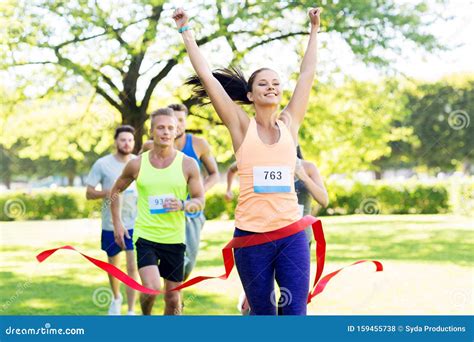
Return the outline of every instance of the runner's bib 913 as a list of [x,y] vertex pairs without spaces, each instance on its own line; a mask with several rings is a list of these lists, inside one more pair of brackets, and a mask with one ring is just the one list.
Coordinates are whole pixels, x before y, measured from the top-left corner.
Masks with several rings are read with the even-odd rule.
[[290,167],[286,166],[265,166],[261,167],[254,167],[253,171],[254,193],[272,193],[291,192],[291,188],[292,180]]
[[173,199],[176,197],[172,194],[164,194],[166,195],[150,196],[148,198],[150,214],[163,214],[168,212],[168,208],[164,208],[163,206],[165,202],[166,199]]

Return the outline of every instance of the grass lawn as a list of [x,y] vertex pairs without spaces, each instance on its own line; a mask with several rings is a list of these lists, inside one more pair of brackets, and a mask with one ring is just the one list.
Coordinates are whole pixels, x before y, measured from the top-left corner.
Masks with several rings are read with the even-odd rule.
[[[325,274],[361,259],[373,259],[381,261],[385,268],[384,272],[375,274],[373,265],[361,265],[346,269],[330,282],[325,292],[318,296],[308,308],[310,314],[473,314],[474,236],[472,220],[466,217],[443,215],[374,215],[370,216],[347,216],[322,218],[327,242],[327,253]],[[98,220],[74,220],[13,222],[1,222],[0,230],[2,245],[0,252],[1,260],[0,279],[1,283],[0,302],[0,314],[53,315],[102,315],[106,313],[108,304],[107,291],[108,283],[106,274],[72,251],[60,251],[41,265],[36,262],[35,255],[42,250],[68,244],[91,256],[105,260],[105,253],[100,250],[100,228]],[[186,305],[185,314],[194,315],[230,315],[237,314],[235,307],[241,288],[236,269],[228,281],[213,280],[199,284],[184,292]],[[194,275],[219,275],[223,273],[222,258],[220,250],[232,236],[232,221],[208,221],[204,227],[200,253]],[[155,305],[154,314],[161,314],[163,307],[162,300],[159,296]],[[314,267],[314,244],[312,255]],[[141,312],[137,303],[136,311]]]

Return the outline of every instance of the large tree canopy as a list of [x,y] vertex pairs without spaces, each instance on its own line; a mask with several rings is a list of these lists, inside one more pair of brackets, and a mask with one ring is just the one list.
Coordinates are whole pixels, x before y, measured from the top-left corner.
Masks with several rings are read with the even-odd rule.
[[390,158],[383,159],[381,164],[387,167],[391,164],[413,166],[417,165],[435,171],[450,171],[458,169],[468,173],[474,161],[474,127],[471,121],[474,110],[474,75],[465,76],[457,76],[430,83],[417,83],[406,89],[405,93],[407,100],[407,108],[410,114],[395,124],[401,127],[409,127],[413,129],[415,139],[410,143],[395,141],[392,146],[393,153]]
[[[137,150],[141,145],[141,139],[149,105],[157,85],[164,80],[171,70],[183,61],[185,50],[170,18],[174,6],[163,1],[121,0],[111,2],[88,0],[63,1],[39,0],[14,0],[1,3],[2,52],[0,58],[3,67],[35,84],[31,95],[43,95],[65,87],[73,88],[72,84],[87,83],[120,113],[122,122],[133,125],[137,130]],[[399,51],[401,41],[409,41],[429,51],[437,47],[435,37],[424,32],[423,27],[434,17],[425,1],[399,3],[393,0],[363,0],[357,1],[341,0],[323,2],[322,30],[346,42],[357,58],[367,63],[385,64],[384,51]],[[273,41],[307,34],[307,1],[243,1],[237,2],[215,1],[194,1],[188,7],[199,44],[224,44],[232,50],[233,55],[232,62],[238,62],[249,51]],[[44,73],[37,83],[31,76],[32,64],[39,67],[36,71]]]

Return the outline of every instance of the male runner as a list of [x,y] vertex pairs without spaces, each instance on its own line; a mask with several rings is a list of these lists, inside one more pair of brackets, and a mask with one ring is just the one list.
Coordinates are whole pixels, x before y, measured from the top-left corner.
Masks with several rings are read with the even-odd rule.
[[[182,104],[172,104],[167,107],[172,109],[177,120],[177,134],[175,142],[175,148],[196,161],[200,169],[204,169],[206,174],[203,178],[204,191],[206,192],[219,181],[219,176],[217,164],[211,151],[209,143],[203,138],[190,134],[186,134],[188,108]],[[184,279],[187,279],[191,273],[196,263],[200,240],[200,235],[206,220],[202,211],[194,213],[186,213],[186,241],[185,264],[185,275]],[[146,151],[152,148],[153,144],[152,140],[148,140],[142,147],[142,151]]]
[[[107,254],[109,263],[119,268],[120,261],[119,252],[123,249],[115,243],[113,227],[110,209],[110,191],[115,181],[119,176],[128,161],[135,157],[132,153],[134,146],[134,134],[135,130],[132,126],[124,125],[116,128],[114,136],[116,152],[103,157],[99,159],[94,163],[86,181],[87,186],[86,197],[88,200],[103,199],[102,212],[102,224],[101,247]],[[120,199],[121,205],[121,210],[120,212],[123,224],[127,228],[129,236],[133,236],[133,230],[136,213],[136,191],[135,184],[132,184],[123,194]],[[120,292],[120,282],[109,275],[109,281],[114,297],[110,305],[108,312],[109,315],[120,315],[121,312],[122,296]],[[128,275],[137,280],[137,271],[132,240],[127,238],[125,242],[126,246],[125,250]],[[128,287],[127,288],[128,315],[133,315],[136,295],[134,290]],[[102,190],[95,189],[100,182]]]
[[[133,239],[137,250],[137,260],[140,277],[144,286],[157,290],[161,290],[160,277],[164,277],[164,290],[167,291],[181,284],[184,278],[185,226],[185,211],[201,211],[204,206],[204,192],[198,168],[194,160],[174,148],[174,140],[177,134],[177,121],[171,108],[161,108],[151,114],[151,134],[154,143],[153,148],[127,164],[111,191],[112,203],[112,218],[114,223],[115,241],[125,249],[125,238],[128,238],[128,233],[121,222],[117,203],[113,199],[132,182],[136,179],[138,194],[138,212]],[[180,291],[174,291],[164,294],[165,307],[164,314],[170,315],[180,314],[182,309]],[[143,314],[150,316],[156,295],[141,294],[140,301]],[[190,198],[185,200],[189,192]]]

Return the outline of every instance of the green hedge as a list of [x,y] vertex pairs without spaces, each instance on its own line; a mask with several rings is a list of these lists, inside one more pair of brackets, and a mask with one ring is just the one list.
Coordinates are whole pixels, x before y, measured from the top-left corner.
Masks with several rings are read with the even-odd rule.
[[206,205],[204,211],[206,218],[210,220],[220,218],[233,220],[238,197],[238,191],[234,188],[234,198],[229,202],[225,201],[224,196],[226,187],[222,184],[218,184],[210,191],[206,193]]
[[[431,214],[451,212],[464,215],[474,213],[474,178],[454,179],[447,181],[438,182],[429,185],[414,181],[409,181],[401,183],[390,183],[378,181],[367,184],[344,182],[330,182],[326,184],[330,199],[329,207],[325,209],[319,209],[315,204],[313,214],[321,216],[328,215],[367,214]],[[60,188],[52,190],[37,190],[30,193],[18,192],[11,192],[0,194],[0,205],[3,209],[0,213],[0,221],[16,220],[56,219],[100,217],[101,200],[87,201],[85,197],[85,188]],[[234,190],[234,199],[229,202],[224,201],[224,187],[221,183],[206,194],[206,203],[205,214],[208,219],[225,218],[234,220],[234,213],[237,201],[238,193]]]
[[446,213],[450,210],[448,191],[445,186],[436,184],[434,185],[425,185],[411,182],[390,184],[382,182],[373,182],[369,184],[356,183],[343,186],[339,184],[332,184],[328,185],[329,200],[330,203],[328,208],[319,209],[318,215],[373,214],[427,214]]
[[474,177],[466,179],[458,178],[454,178],[449,181],[444,183],[448,190],[449,191],[450,205],[454,213],[462,215],[474,215]]
[[[330,215],[365,214],[434,214],[441,213],[472,214],[474,203],[474,178],[464,179],[453,178],[448,181],[438,182],[431,184],[425,184],[418,181],[407,181],[400,183],[377,181],[366,184],[355,182],[328,182],[326,186],[329,194],[329,208],[319,208],[314,201],[313,215],[325,216]],[[219,186],[206,194],[206,216],[210,219],[225,217],[233,220],[238,193],[234,190],[234,200],[229,203],[223,201],[225,189]]]
[[22,192],[10,192],[0,194],[0,205],[3,210],[0,213],[0,221],[21,220],[47,220],[77,218],[100,217],[101,205],[101,201],[96,200],[92,201],[86,200],[85,195],[85,188],[66,188],[34,190],[30,193]]

